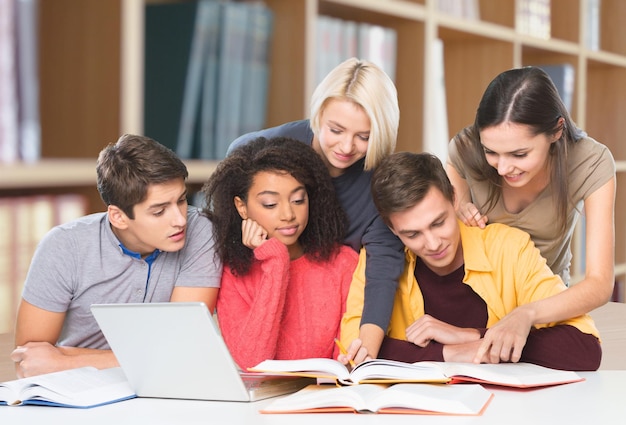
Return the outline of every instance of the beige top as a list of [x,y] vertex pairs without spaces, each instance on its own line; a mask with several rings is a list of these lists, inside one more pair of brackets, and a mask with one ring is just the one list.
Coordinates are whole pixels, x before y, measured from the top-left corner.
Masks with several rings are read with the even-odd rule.
[[[571,242],[574,229],[579,216],[583,209],[583,201],[591,194],[615,176],[615,163],[612,155],[607,147],[588,137],[570,145],[568,164],[569,174],[569,195],[575,207],[570,210],[567,219],[567,231],[562,235],[557,226],[556,214],[557,209],[552,194],[552,182],[541,192],[535,201],[518,213],[514,214],[506,211],[501,197],[495,208],[488,213],[489,222],[508,224],[528,232],[553,272],[560,275],[566,284],[570,282]],[[449,146],[448,158],[459,174],[467,181],[473,202],[476,206],[485,205],[488,194],[488,182],[477,182],[466,172],[464,164],[452,140]]]

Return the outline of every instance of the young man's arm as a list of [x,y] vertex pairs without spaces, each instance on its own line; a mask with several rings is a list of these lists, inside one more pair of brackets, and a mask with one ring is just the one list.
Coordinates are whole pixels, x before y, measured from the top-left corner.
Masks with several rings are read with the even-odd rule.
[[533,363],[551,368],[578,371],[594,371],[599,368],[602,356],[602,351],[600,342],[594,335],[583,332],[574,326],[567,324],[561,324],[554,326],[546,327],[538,329],[534,328],[530,331],[519,362]]
[[[519,360],[501,360],[494,362],[519,362],[531,363],[551,368],[578,371],[592,371],[597,370],[601,362],[602,352],[600,343],[594,335],[585,333],[571,325],[564,324],[538,329],[533,329],[529,335]],[[423,346],[418,346],[411,342],[385,337],[378,357],[412,363],[419,361],[439,361],[472,362],[481,343],[480,339],[459,344],[443,344],[434,340]],[[493,363],[486,355],[480,363]]]
[[16,349],[11,353],[11,358],[15,363],[16,373],[19,378],[26,377],[68,369],[86,366],[93,366],[99,368],[105,368],[119,366],[117,361],[111,350],[104,350],[69,347],[56,347],[55,344],[58,339],[64,322],[65,314],[47,311],[22,300],[18,311],[15,338]]
[[209,287],[175,287],[172,292],[170,299],[171,302],[204,302],[212,314],[214,312],[219,288]]

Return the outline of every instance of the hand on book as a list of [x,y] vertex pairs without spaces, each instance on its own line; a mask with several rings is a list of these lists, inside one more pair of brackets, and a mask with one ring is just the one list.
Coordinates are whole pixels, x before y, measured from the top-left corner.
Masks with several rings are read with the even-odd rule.
[[338,355],[337,360],[343,364],[347,366],[349,365],[353,367],[367,360],[371,360],[373,357],[369,355],[367,348],[363,344],[361,340],[357,338],[350,344],[346,352]]
[[106,350],[71,347],[58,347],[46,342],[29,342],[16,348],[11,354],[11,360],[16,363],[16,371],[18,378],[31,377],[80,367],[91,366],[99,368],[108,368],[120,366],[111,350]]
[[[443,350],[443,357],[445,362],[455,362],[472,363],[476,357],[476,353],[482,342],[481,340],[477,340],[471,342],[460,344],[454,344],[444,345]],[[490,363],[486,357],[482,357],[483,360],[475,363]]]
[[16,365],[16,373],[18,378],[24,378],[57,371],[70,368],[65,365],[65,356],[60,349],[47,342],[30,342],[22,346],[18,346],[11,354],[11,359]]
[[368,383],[444,383],[477,382],[522,388],[539,387],[580,381],[584,379],[574,372],[552,369],[529,363],[474,364],[465,362],[437,362],[427,361],[412,363],[381,359],[374,359],[361,363],[350,371],[338,361],[326,358],[312,358],[308,359],[280,360],[266,360],[247,370],[280,376],[301,376],[321,378],[327,381],[332,380],[341,385],[356,385]]
[[462,328],[448,324],[429,315],[425,314],[410,325],[406,330],[406,339],[411,342],[421,347],[426,347],[430,341],[436,341],[443,345],[462,344],[473,342],[480,340],[480,333],[477,329],[471,328]]
[[516,308],[504,317],[487,331],[483,338],[481,345],[478,349],[473,360],[474,363],[485,362],[493,363],[504,362],[518,362],[521,357],[522,351],[526,343],[528,336],[533,325],[528,305],[524,305]]

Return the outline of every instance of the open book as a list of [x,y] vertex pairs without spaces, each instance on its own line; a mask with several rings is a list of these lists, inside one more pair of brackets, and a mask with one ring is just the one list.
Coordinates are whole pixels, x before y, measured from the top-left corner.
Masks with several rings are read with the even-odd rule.
[[378,384],[368,384],[340,387],[324,385],[313,385],[305,388],[293,394],[275,400],[260,411],[262,413],[314,413],[337,412],[380,413],[469,415],[481,415],[491,399],[494,395],[480,385],[474,384],[452,386],[437,384],[404,383],[389,386]]
[[324,358],[312,358],[293,360],[266,360],[248,370],[283,375],[294,375],[315,377],[323,381],[332,380],[344,385],[350,385],[366,383],[391,383],[406,382],[439,383],[473,382],[520,388],[529,388],[583,381],[582,377],[571,371],[556,370],[528,363],[481,364],[431,361],[408,363],[382,359],[376,359],[365,361],[349,371],[347,367],[337,360]]
[[93,367],[83,367],[5,382],[0,384],[0,405],[18,406],[28,404],[67,407],[73,407],[88,408],[124,400],[136,397],[120,367],[100,370]]

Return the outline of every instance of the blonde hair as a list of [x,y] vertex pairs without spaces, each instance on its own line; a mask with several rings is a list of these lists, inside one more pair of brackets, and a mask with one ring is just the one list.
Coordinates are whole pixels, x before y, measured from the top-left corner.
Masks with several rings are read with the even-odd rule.
[[326,106],[330,100],[346,100],[354,103],[362,108],[369,118],[371,124],[369,141],[364,166],[364,170],[370,170],[376,167],[382,159],[395,151],[399,121],[399,110],[396,87],[387,74],[378,66],[368,61],[355,58],[350,58],[337,66],[322,80],[313,93],[310,106],[311,111],[310,124],[315,135],[319,134],[320,128],[320,118]]

